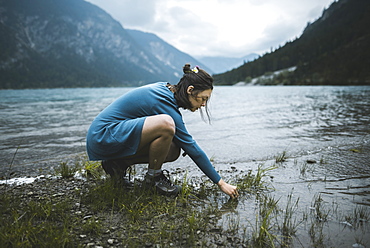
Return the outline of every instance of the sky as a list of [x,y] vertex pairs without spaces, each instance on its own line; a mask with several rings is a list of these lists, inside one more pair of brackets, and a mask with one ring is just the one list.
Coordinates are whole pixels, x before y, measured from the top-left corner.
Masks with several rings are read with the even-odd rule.
[[153,33],[178,49],[194,57],[207,56],[242,57],[252,53],[263,54],[284,45],[288,41],[293,40],[301,35],[308,22],[313,22],[320,17],[324,9],[329,7],[334,0],[85,0],[105,10],[125,28]]

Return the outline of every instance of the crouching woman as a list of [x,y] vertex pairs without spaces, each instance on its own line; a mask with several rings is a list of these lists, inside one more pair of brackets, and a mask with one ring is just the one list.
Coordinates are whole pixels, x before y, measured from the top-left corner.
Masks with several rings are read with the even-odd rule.
[[156,189],[159,193],[167,195],[178,195],[180,187],[172,183],[162,170],[163,163],[175,161],[179,157],[181,148],[207,176],[225,193],[234,199],[239,194],[236,187],[225,182],[217,172],[204,152],[188,132],[185,127],[180,108],[186,109],[193,112],[204,107],[208,116],[207,104],[213,89],[213,78],[205,71],[197,67],[191,69],[188,63],[183,68],[184,74],[176,86],[165,82],[155,83],[136,88],[123,95],[107,107],[94,119],[87,133],[87,150],[90,160],[102,160],[103,169],[109,174],[127,184],[131,184],[126,177],[126,169],[133,164],[139,164],[148,163],[148,170],[145,176],[144,183]]

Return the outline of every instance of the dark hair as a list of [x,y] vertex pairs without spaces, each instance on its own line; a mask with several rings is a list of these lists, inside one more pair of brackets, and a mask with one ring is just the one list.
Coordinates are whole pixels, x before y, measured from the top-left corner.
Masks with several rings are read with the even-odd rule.
[[[190,109],[192,106],[189,100],[189,96],[188,95],[187,90],[189,86],[193,86],[194,88],[193,92],[195,96],[202,91],[210,89],[213,90],[213,79],[205,70],[201,69],[197,66],[193,69],[191,69],[190,64],[185,64],[183,68],[184,75],[183,76],[175,87],[176,91],[175,92],[175,98],[177,101],[179,107],[186,109]],[[210,123],[210,116],[208,108],[208,99],[205,106],[205,110],[207,115],[208,120]],[[202,118],[205,119],[202,110],[200,109]]]

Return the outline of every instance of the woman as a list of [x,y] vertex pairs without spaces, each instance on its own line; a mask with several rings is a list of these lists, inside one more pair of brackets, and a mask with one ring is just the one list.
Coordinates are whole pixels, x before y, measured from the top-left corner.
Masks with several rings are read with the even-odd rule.
[[179,108],[187,109],[193,112],[205,106],[208,118],[207,104],[213,89],[213,78],[205,71],[197,67],[191,70],[190,65],[186,64],[183,69],[184,75],[176,86],[163,82],[156,83],[137,88],[120,97],[100,113],[93,121],[87,133],[87,152],[91,160],[103,160],[102,165],[105,171],[113,177],[118,178],[127,184],[131,184],[125,177],[127,168],[132,164],[149,163],[148,170],[144,180],[145,184],[155,187],[159,193],[167,195],[177,195],[181,188],[174,184],[166,177],[161,169],[163,163],[175,161],[180,156],[180,149],[184,150],[204,173],[225,193],[234,198],[238,196],[236,187],[225,182],[216,171],[204,152],[193,139],[186,129]]

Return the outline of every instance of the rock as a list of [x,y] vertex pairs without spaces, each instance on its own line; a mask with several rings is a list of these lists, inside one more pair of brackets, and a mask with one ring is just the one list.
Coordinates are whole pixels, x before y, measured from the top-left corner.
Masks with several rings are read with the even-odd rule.
[[349,150],[355,153],[360,153],[361,151],[357,149],[351,149]]
[[355,248],[364,248],[366,247],[361,244],[355,243],[357,244],[353,244],[352,247]]
[[214,233],[221,233],[222,231],[222,229],[217,227],[215,227],[210,230],[210,231]]
[[51,195],[54,197],[63,196],[66,194],[62,193],[58,193]]
[[88,216],[84,216],[83,219],[84,220],[88,219],[92,217],[92,215],[86,215]]
[[307,159],[306,162],[310,164],[317,163],[317,161],[312,159]]

